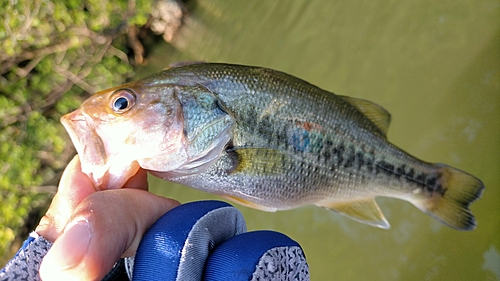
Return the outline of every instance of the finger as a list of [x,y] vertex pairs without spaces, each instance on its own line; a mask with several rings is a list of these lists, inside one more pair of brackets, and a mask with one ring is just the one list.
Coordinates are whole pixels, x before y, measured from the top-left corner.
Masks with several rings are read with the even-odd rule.
[[74,215],[62,234],[56,241],[45,257],[40,268],[40,275],[43,280],[99,280],[107,273],[121,256],[132,256],[136,250],[143,234],[156,220],[166,212],[179,204],[177,201],[160,197],[143,190],[126,188],[128,189],[111,190],[96,192],[85,198],[75,211]]
[[64,202],[61,202],[61,204],[65,204],[66,209],[71,211],[75,209],[80,203],[85,198],[92,193],[96,192],[96,189],[93,184],[89,177],[84,173],[82,171],[81,163],[78,155],[76,155],[68,165],[65,170],[62,176],[58,189],[58,193],[60,197],[64,198]]
[[48,210],[40,222],[35,231],[48,240],[54,242],[68,221],[74,210],[82,201],[86,197],[90,194],[96,191],[94,186],[88,176],[81,171],[81,164],[78,155],[76,155],[67,166],[61,178],[57,192]]

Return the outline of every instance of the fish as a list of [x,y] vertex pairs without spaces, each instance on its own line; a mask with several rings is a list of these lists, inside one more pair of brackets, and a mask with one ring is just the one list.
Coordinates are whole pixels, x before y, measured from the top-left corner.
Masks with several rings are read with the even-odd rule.
[[385,109],[370,101],[334,94],[291,75],[267,68],[219,63],[194,63],[171,68],[136,81],[96,93],[83,102],[80,108],[62,117],[61,121],[69,134],[81,159],[82,171],[88,175],[98,190],[121,188],[141,167],[156,177],[218,195],[245,206],[265,211],[287,210],[307,205],[315,205],[335,211],[357,221],[387,230],[390,225],[375,200],[376,197],[388,197],[405,200],[446,225],[459,230],[473,230],[476,226],[476,220],[470,209],[470,204],[480,197],[485,185],[475,176],[444,164],[426,162],[418,159],[388,141],[386,135],[392,117]]

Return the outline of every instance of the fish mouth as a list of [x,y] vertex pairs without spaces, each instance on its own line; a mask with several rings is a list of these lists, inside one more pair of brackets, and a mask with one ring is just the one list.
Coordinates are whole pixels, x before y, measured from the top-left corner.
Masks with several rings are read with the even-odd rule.
[[109,168],[107,164],[107,153],[103,141],[89,121],[89,118],[79,109],[61,117],[61,122],[65,128],[69,135],[81,160],[82,166],[82,171],[88,175],[97,189],[101,189],[102,186],[106,186],[109,177],[108,172]]

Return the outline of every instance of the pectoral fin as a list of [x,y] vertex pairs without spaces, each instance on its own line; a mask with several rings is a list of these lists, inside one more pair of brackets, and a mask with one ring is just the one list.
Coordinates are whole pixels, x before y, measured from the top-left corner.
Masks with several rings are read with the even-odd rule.
[[387,134],[391,119],[390,113],[380,106],[374,103],[362,99],[358,99],[350,97],[344,96],[338,96],[346,101],[357,109],[361,112],[380,129],[383,134]]
[[260,205],[238,197],[227,195],[225,195],[221,196],[231,201],[247,207],[263,211],[272,212],[274,212],[278,209],[262,206]]
[[373,198],[366,198],[362,199],[348,201],[322,201],[315,204],[320,206],[336,211],[353,219],[357,221],[381,228],[386,229],[391,228],[389,223],[384,216],[379,207]]
[[286,169],[287,163],[291,163],[292,159],[284,152],[278,150],[263,148],[235,148],[234,151],[237,156],[237,166],[233,173],[244,173],[249,175],[262,176],[280,175],[286,173]]

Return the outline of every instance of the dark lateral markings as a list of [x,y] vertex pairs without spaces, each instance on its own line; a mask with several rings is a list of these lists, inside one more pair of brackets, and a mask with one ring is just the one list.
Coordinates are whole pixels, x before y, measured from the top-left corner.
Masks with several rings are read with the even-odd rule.
[[370,173],[375,173],[376,175],[382,173],[388,176],[395,177],[399,179],[403,178],[420,186],[426,191],[432,193],[437,193],[443,195],[445,191],[439,181],[439,174],[426,174],[422,172],[417,173],[414,169],[405,165],[397,166],[388,162],[383,160],[377,161],[375,159],[375,152],[371,149],[367,154],[357,150],[352,146],[347,146],[342,143],[334,145],[331,141],[327,140],[324,145],[324,148],[318,156],[318,161],[321,157],[323,161],[333,163],[330,167],[331,171],[334,171],[341,167],[347,169],[351,169],[353,168],[359,170],[363,167]]
[[440,183],[438,183],[438,175],[433,175],[422,173],[418,173],[415,177],[415,172],[413,168],[411,168],[407,171],[404,164],[396,168],[394,165],[382,160],[375,163],[376,166],[375,170],[377,175],[380,171],[390,176],[395,176],[398,178],[402,177],[409,181],[413,182],[422,187],[428,192],[432,193],[436,193],[444,195],[445,191]]

